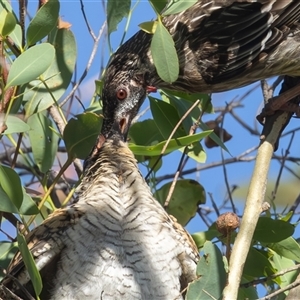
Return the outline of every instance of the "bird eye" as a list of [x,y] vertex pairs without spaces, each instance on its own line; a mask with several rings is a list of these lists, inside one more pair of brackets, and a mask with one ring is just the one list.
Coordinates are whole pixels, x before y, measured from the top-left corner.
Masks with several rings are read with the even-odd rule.
[[127,91],[124,89],[118,89],[116,95],[118,100],[124,100],[127,96]]

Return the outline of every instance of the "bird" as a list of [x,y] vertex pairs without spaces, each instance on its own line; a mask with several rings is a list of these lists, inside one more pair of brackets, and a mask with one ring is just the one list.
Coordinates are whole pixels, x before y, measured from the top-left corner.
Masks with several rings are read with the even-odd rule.
[[277,75],[284,75],[294,77],[300,76],[300,0],[198,0],[193,6],[179,13],[160,17],[162,22],[172,37],[178,57],[179,65],[179,76],[175,82],[166,82],[161,79],[156,70],[151,52],[151,43],[153,35],[142,30],[139,31],[117,49],[109,61],[104,79],[103,97],[109,99],[113,98],[119,89],[125,90],[128,98],[139,97],[145,99],[147,92],[153,92],[159,88],[174,91],[181,91],[189,93],[210,93],[226,91]]
[[[113,101],[103,102],[103,122],[101,130],[93,149],[84,164],[84,173],[78,189],[76,202],[69,206],[55,210],[43,223],[32,230],[25,238],[41,276],[44,285],[40,296],[41,300],[84,299],[94,300],[104,299],[146,299],[167,300],[183,299],[183,293],[188,284],[196,278],[196,268],[199,257],[199,251],[191,237],[173,216],[168,214],[154,197],[150,189],[139,170],[136,159],[126,143],[129,127],[142,102],[140,97],[135,97],[133,102],[126,99],[126,91],[119,91]],[[7,270],[8,275],[2,281],[2,287],[27,300],[25,289],[34,297],[33,286],[19,251],[13,259]]]

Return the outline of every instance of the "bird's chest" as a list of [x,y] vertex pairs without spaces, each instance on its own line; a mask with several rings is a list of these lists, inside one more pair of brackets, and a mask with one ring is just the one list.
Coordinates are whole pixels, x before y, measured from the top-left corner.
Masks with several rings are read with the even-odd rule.
[[[91,210],[73,230],[69,230],[66,243],[66,247],[62,254],[61,261],[56,280],[56,288],[53,299],[121,299],[176,299],[179,294],[180,286],[179,279],[182,271],[176,254],[182,252],[174,238],[172,228],[166,223],[165,216],[156,204],[136,203],[139,201],[134,197],[141,197],[140,193],[127,194],[126,189],[122,189],[122,196],[118,193],[118,197],[112,199],[99,210],[91,204]],[[122,201],[122,204],[113,202]]]

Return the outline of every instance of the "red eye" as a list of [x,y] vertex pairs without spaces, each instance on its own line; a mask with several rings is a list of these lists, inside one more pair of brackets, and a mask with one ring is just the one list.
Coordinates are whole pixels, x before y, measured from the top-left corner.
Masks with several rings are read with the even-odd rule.
[[124,89],[118,89],[116,95],[118,100],[124,100],[127,96],[127,91]]

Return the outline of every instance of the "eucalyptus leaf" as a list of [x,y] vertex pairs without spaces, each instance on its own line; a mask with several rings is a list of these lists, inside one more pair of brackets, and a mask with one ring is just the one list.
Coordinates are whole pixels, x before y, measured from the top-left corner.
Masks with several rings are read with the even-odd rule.
[[151,52],[156,69],[157,72],[161,79],[166,82],[171,83],[177,80],[179,73],[179,63],[178,58],[173,39],[168,31],[161,22],[158,22],[156,28],[155,32],[152,39],[150,49],[151,47]]
[[[206,198],[205,191],[202,185],[196,181],[191,179],[182,179],[177,181],[168,205],[166,209],[169,214],[173,215],[182,226],[186,226],[190,219],[194,217],[197,211],[200,204],[204,204],[206,202]],[[155,197],[163,207],[170,191],[173,182],[169,182],[156,191]]]
[[295,227],[291,224],[282,220],[275,220],[268,217],[260,217],[257,224],[256,229],[253,236],[253,239],[264,243],[274,243],[279,242],[291,236],[294,232]]
[[9,35],[14,29],[17,23],[16,19],[13,13],[9,12],[7,12],[4,10],[3,9],[0,13],[0,35],[3,37],[5,37]]
[[1,242],[0,243],[0,281],[4,278],[4,274],[3,274],[2,270],[6,270],[9,264],[17,250],[18,250],[16,241],[15,243],[3,241]]
[[[212,131],[206,131],[208,132],[203,132],[196,134],[170,140],[164,154],[167,154],[174,151],[189,145],[204,138],[209,135]],[[148,146],[142,146],[133,144],[129,144],[130,149],[132,150],[134,154],[138,155],[155,156],[162,154],[162,151],[166,143],[166,141],[154,145]]]
[[55,55],[55,51],[53,46],[47,43],[43,43],[34,46],[30,48],[21,54],[12,64],[8,75],[6,89],[12,86],[16,86],[27,83],[35,79],[48,69],[51,64],[53,60]]
[[151,4],[155,10],[158,14],[161,13],[162,10],[164,9],[168,2],[168,0],[149,0]]
[[[291,259],[289,259],[280,255],[276,253],[271,250],[270,252],[271,254],[271,258],[270,260],[275,270],[280,271],[278,272],[285,270],[295,267],[295,262]],[[289,272],[285,272],[280,276],[275,278],[274,281],[281,287],[279,288],[283,288],[294,282],[297,276],[298,272],[296,270]],[[287,290],[286,295],[288,292]]]
[[[164,138],[168,139],[173,130],[180,120],[180,118],[176,109],[170,104],[153,97],[149,97],[150,102],[150,106],[153,117],[158,129],[161,133]],[[189,133],[185,131],[182,125],[180,125],[177,130],[173,136],[173,138],[178,137],[184,136]]]
[[35,215],[39,213],[39,210],[37,206],[33,200],[26,192],[24,188],[23,189],[23,199],[22,204],[19,210],[19,213],[23,215]]
[[52,166],[57,152],[58,142],[58,137],[52,129],[53,125],[50,119],[41,113],[33,115],[29,117],[27,122],[31,129],[28,133],[29,135],[30,143],[32,147],[33,156],[36,164],[43,173],[47,173]]
[[39,80],[28,83],[22,97],[25,107],[26,115],[27,117],[35,113],[43,111],[54,103],[59,101],[59,100],[66,91],[70,83],[75,67],[77,56],[77,50],[75,38],[71,30],[61,28],[63,29],[56,29],[52,40],[51,41],[55,46],[55,57],[50,66],[41,76],[45,82],[45,84],[41,84]]
[[18,209],[17,208],[11,200],[9,196],[8,196],[0,184],[0,200],[1,198],[0,205],[0,211],[2,211],[12,213],[18,213]]
[[18,117],[12,115],[8,115],[6,122],[7,128],[4,133],[5,135],[15,133],[26,132],[30,130],[30,126]]
[[188,0],[190,1],[182,0],[170,0],[168,3],[167,7],[162,11],[162,15],[164,16],[176,14],[186,10],[194,5],[195,3],[199,1],[200,0]]
[[12,169],[8,167],[2,165],[1,167],[0,165],[0,185],[5,193],[13,204],[18,208],[21,206],[23,198],[22,186],[21,183],[20,178],[16,172]]
[[19,233],[17,235],[18,246],[22,256],[25,265],[28,272],[36,294],[37,296],[41,293],[42,289],[42,280],[32,255],[28,248],[26,241],[23,235]]
[[49,0],[43,4],[30,22],[28,26],[26,34],[27,46],[32,45],[43,39],[47,35],[48,35],[53,28],[54,28],[58,21],[59,13],[59,9],[60,5],[58,0]]
[[197,272],[198,278],[192,283],[188,286],[186,298],[188,300],[206,300],[221,299],[223,290],[226,284],[226,274],[224,266],[223,258],[221,253],[217,246],[208,241],[204,245],[202,251],[205,253],[201,257],[198,263],[197,268]]
[[101,126],[102,120],[98,115],[88,112],[90,113],[84,113],[76,116],[76,120],[75,118],[70,119],[64,130],[63,136],[66,146],[69,157],[73,159],[76,158],[84,159],[87,157],[95,143],[97,137],[100,133]]
[[108,34],[110,35],[112,32],[117,30],[117,25],[121,22],[123,18],[128,16],[130,9],[131,1],[129,0],[108,0],[107,3],[107,20]]
[[265,276],[269,275],[267,274],[275,273],[276,270],[272,267],[272,265],[267,256],[267,254],[265,251],[259,250],[253,247],[251,248],[250,248],[244,268],[244,274],[254,277]]
[[299,243],[291,236],[287,238],[276,243],[272,243],[267,245],[267,246],[280,256],[285,257],[289,259],[294,260],[300,263],[300,248]]

